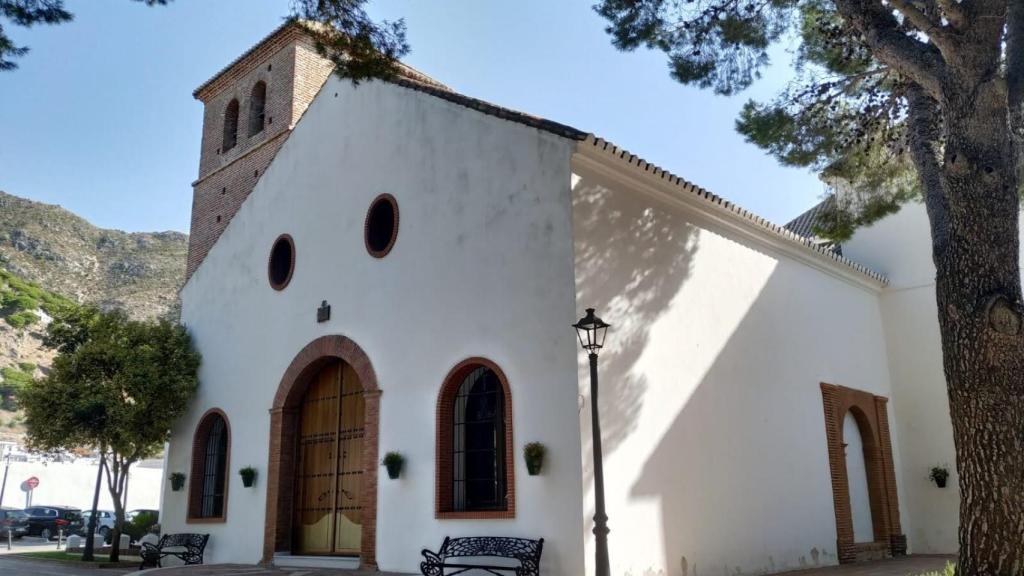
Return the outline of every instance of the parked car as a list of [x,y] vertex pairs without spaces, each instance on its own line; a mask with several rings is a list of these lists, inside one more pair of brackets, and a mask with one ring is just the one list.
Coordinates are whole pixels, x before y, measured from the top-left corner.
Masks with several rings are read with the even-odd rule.
[[159,519],[159,511],[151,509],[133,509],[125,513],[125,518],[126,522],[132,522],[135,518],[137,516],[142,513],[146,513],[150,514],[155,518]]
[[6,507],[0,509],[0,538],[6,539],[9,530],[13,539],[19,539],[28,534],[29,530],[28,516],[23,511]]
[[40,536],[48,540],[55,538],[61,530],[65,535],[81,533],[83,527],[81,510],[75,508],[56,506],[33,506],[24,510],[28,517],[29,530],[27,535]]
[[[102,535],[104,542],[108,542],[115,523],[115,512],[108,510],[97,510],[96,525],[95,530]],[[82,512],[83,535],[88,529],[89,520],[91,515],[91,510],[87,510]]]

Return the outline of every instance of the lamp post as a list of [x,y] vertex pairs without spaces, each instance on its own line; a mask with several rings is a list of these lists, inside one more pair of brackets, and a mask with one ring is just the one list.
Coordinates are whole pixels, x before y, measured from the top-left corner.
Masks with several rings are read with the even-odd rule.
[[610,570],[607,538],[608,532],[604,493],[603,462],[600,425],[598,407],[598,378],[597,367],[598,351],[602,348],[609,325],[595,315],[595,308],[587,308],[585,316],[573,325],[577,332],[582,348],[588,352],[591,383],[591,400],[594,471],[595,511],[593,532],[595,536],[595,560],[596,576],[610,576]]

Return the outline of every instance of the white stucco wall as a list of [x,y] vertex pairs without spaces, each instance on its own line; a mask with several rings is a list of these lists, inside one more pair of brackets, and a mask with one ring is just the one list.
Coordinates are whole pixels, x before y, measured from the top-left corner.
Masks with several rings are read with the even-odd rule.
[[[25,507],[27,494],[20,489],[20,484],[31,477],[39,478],[39,484],[32,494],[32,505],[50,505],[75,507],[83,510],[91,509],[98,467],[95,460],[79,459],[72,463],[40,462],[11,462],[2,505],[6,507]],[[163,477],[163,468],[133,465],[130,469],[127,493],[127,510],[138,509],[158,509],[160,502],[160,488]],[[112,500],[104,479],[104,484],[101,490],[98,509],[113,510]],[[0,465],[0,477],[4,468]]]
[[[881,299],[894,399],[900,407],[900,416],[896,422],[903,457],[904,501],[908,514],[903,518],[910,550],[915,553],[955,553],[957,549],[957,530],[959,522],[959,504],[953,438],[942,361],[941,346],[935,299],[935,270],[932,262],[930,233],[924,204],[910,203],[896,213],[871,226],[859,230],[852,239],[843,245],[844,254],[886,275],[890,282]],[[952,475],[946,488],[938,488],[928,480],[928,472],[933,465],[947,465]]]
[[[761,573],[836,563],[836,532],[820,383],[825,381],[890,397],[889,372],[877,292],[798,262],[760,242],[734,235],[693,209],[655,199],[615,174],[593,171],[574,161],[574,231],[578,307],[593,306],[612,327],[600,359],[602,421],[613,575],[726,575]],[[590,533],[593,507],[588,374],[580,357],[580,385],[588,572],[592,573],[593,538]],[[899,402],[890,403],[890,421],[899,410]]]
[[[186,417],[177,424],[167,457],[167,470],[188,472],[191,437],[199,416],[213,405],[228,413],[232,433],[230,485],[226,524],[185,524],[185,491],[164,493],[165,530],[210,531],[209,561],[257,562],[262,552],[270,404],[282,375],[295,354],[320,335],[341,334],[352,338],[369,356],[381,387],[380,453],[396,449],[408,457],[402,480],[391,481],[381,472],[378,495],[377,561],[382,570],[417,573],[421,547],[437,548],[445,535],[501,535],[545,538],[543,573],[576,576],[582,572],[581,479],[574,335],[569,325],[575,320],[569,164],[571,142],[398,86],[371,82],[358,86],[331,78],[202,265],[182,291],[182,318],[203,355],[200,390]],[[494,360],[508,376],[513,404],[517,512],[514,520],[434,520],[435,408],[443,378],[456,363],[472,355]],[[396,196],[401,212],[396,246],[384,260],[370,257],[364,248],[363,222],[370,201],[384,191]],[[285,231],[294,237],[297,255],[292,283],[281,293],[270,289],[266,275],[268,253],[275,238]],[[537,440],[549,446],[549,460],[542,476],[528,477],[520,455],[523,444]],[[261,475],[253,489],[243,488],[236,470],[245,465],[255,466]],[[332,305],[332,320],[317,325],[314,312],[323,299]]]
[[863,443],[860,431],[853,413],[847,412],[843,422],[843,439],[845,446],[846,465],[854,533],[854,541],[858,543],[872,542],[874,538],[871,513],[866,463],[863,451]]

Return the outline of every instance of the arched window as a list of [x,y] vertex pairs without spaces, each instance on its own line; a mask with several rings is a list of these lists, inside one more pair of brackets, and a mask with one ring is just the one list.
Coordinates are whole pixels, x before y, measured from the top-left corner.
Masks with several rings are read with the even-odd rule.
[[228,461],[230,445],[230,432],[226,417],[220,409],[211,409],[201,419],[194,435],[191,466],[188,515],[190,520],[209,521],[223,521],[226,516],[226,511],[228,480]]
[[482,358],[474,358],[462,362],[451,371],[442,388],[438,410],[437,457],[437,517],[442,518],[514,518],[514,484],[511,401],[506,377],[494,363]]
[[264,127],[265,117],[266,84],[262,81],[258,81],[252,89],[250,96],[249,109],[248,136],[252,136],[262,131]]
[[232,99],[226,109],[224,117],[223,132],[222,153],[231,149],[237,144],[237,136],[239,116],[239,104],[237,99]]

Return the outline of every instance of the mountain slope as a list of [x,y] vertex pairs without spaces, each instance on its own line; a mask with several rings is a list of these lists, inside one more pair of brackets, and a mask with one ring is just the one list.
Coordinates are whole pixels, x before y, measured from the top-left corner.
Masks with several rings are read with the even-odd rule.
[[17,389],[30,379],[46,374],[55,353],[42,346],[42,338],[52,313],[62,307],[79,303],[97,304],[103,308],[122,308],[135,319],[177,314],[179,289],[184,279],[188,236],[177,232],[131,233],[97,228],[82,218],[60,207],[26,200],[0,191],[0,439],[17,439],[23,431],[16,408]]
[[178,290],[183,282],[188,240],[187,235],[177,232],[133,233],[97,228],[82,218],[60,207],[31,201],[0,191],[0,266],[21,278],[38,284],[45,289],[81,302],[95,303],[105,308],[121,307],[135,318],[153,317],[176,311]]

